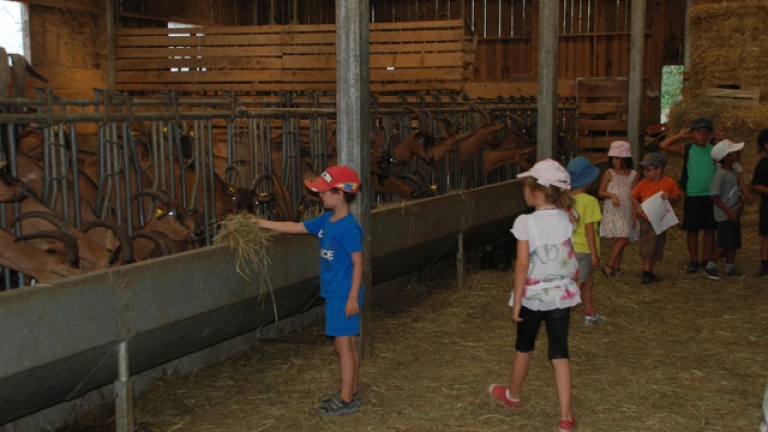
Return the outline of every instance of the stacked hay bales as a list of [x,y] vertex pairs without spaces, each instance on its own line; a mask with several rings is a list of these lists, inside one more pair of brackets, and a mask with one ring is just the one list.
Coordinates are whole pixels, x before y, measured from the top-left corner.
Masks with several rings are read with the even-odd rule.
[[[719,129],[726,131],[731,139],[754,141],[760,129],[768,126],[768,81],[763,77],[768,68],[768,57],[763,48],[768,45],[768,34],[765,30],[765,24],[768,20],[768,3],[763,0],[711,1],[699,1],[689,11],[691,60],[688,75],[689,82],[682,100],[672,107],[670,114],[670,126],[673,131],[686,126],[692,119],[702,116],[710,117]],[[745,90],[759,90],[761,95],[760,105],[756,107],[739,107],[713,101],[705,96],[706,88],[735,83]]]

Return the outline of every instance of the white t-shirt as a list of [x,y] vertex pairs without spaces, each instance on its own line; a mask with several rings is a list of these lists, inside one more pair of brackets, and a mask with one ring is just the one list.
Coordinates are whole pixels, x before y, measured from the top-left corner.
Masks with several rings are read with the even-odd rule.
[[[528,215],[522,215],[517,218],[511,231],[518,240],[526,240],[529,244],[529,258],[528,272],[522,297],[522,305],[531,310],[551,310],[571,307],[580,303],[580,291],[576,282],[578,275],[578,265],[573,248],[572,234],[574,228],[566,212],[558,209],[538,210]],[[514,290],[508,305],[514,306]]]

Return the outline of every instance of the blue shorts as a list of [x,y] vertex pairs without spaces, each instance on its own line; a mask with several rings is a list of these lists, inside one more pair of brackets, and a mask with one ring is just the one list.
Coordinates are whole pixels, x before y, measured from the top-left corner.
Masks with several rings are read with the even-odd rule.
[[[325,334],[330,337],[345,336],[355,336],[360,334],[360,313],[350,317],[346,317],[345,309],[348,297],[330,297],[325,299]],[[363,301],[363,293],[361,290],[358,300],[361,312]]]

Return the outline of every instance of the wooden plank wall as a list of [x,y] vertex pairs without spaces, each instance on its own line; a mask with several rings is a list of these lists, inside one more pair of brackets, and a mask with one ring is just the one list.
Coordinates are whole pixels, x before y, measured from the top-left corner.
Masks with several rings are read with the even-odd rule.
[[[116,90],[138,92],[175,91],[196,93],[229,90],[245,92],[292,90],[334,90],[336,78],[335,25],[272,25],[268,26],[200,27],[181,29],[120,29],[117,36]],[[472,74],[471,67],[474,56],[474,39],[461,20],[401,23],[372,23],[370,36],[371,90],[383,93],[387,92],[435,90],[460,90]]]
[[[559,80],[574,80],[578,78],[604,77],[609,78],[627,77],[629,73],[630,0],[586,0],[580,1],[560,0],[559,25]],[[538,2],[527,0],[480,1],[474,0],[474,15],[466,18],[479,38],[472,83],[516,82],[536,83],[538,58]],[[683,22],[685,14],[685,0],[647,1],[645,76],[649,95],[661,89],[661,68],[667,64],[683,64]],[[647,97],[644,102],[643,111],[644,123],[657,123],[660,115],[660,98]],[[478,4],[486,4],[486,8],[478,8]],[[501,92],[507,86],[499,86]]]
[[577,153],[593,160],[605,160],[608,149],[612,141],[621,140],[627,140],[627,122],[629,81],[625,78],[586,78],[576,80],[578,128]]

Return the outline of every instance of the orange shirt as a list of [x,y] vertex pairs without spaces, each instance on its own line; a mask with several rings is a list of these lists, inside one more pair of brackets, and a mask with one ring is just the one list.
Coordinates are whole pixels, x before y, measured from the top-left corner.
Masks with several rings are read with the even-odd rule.
[[[657,181],[653,181],[646,179],[641,180],[632,191],[631,196],[636,199],[641,203],[659,192],[664,192],[671,197],[676,197],[680,195],[679,189],[675,181],[671,178],[667,176],[663,176]],[[647,217],[643,211],[643,215],[647,220]]]

